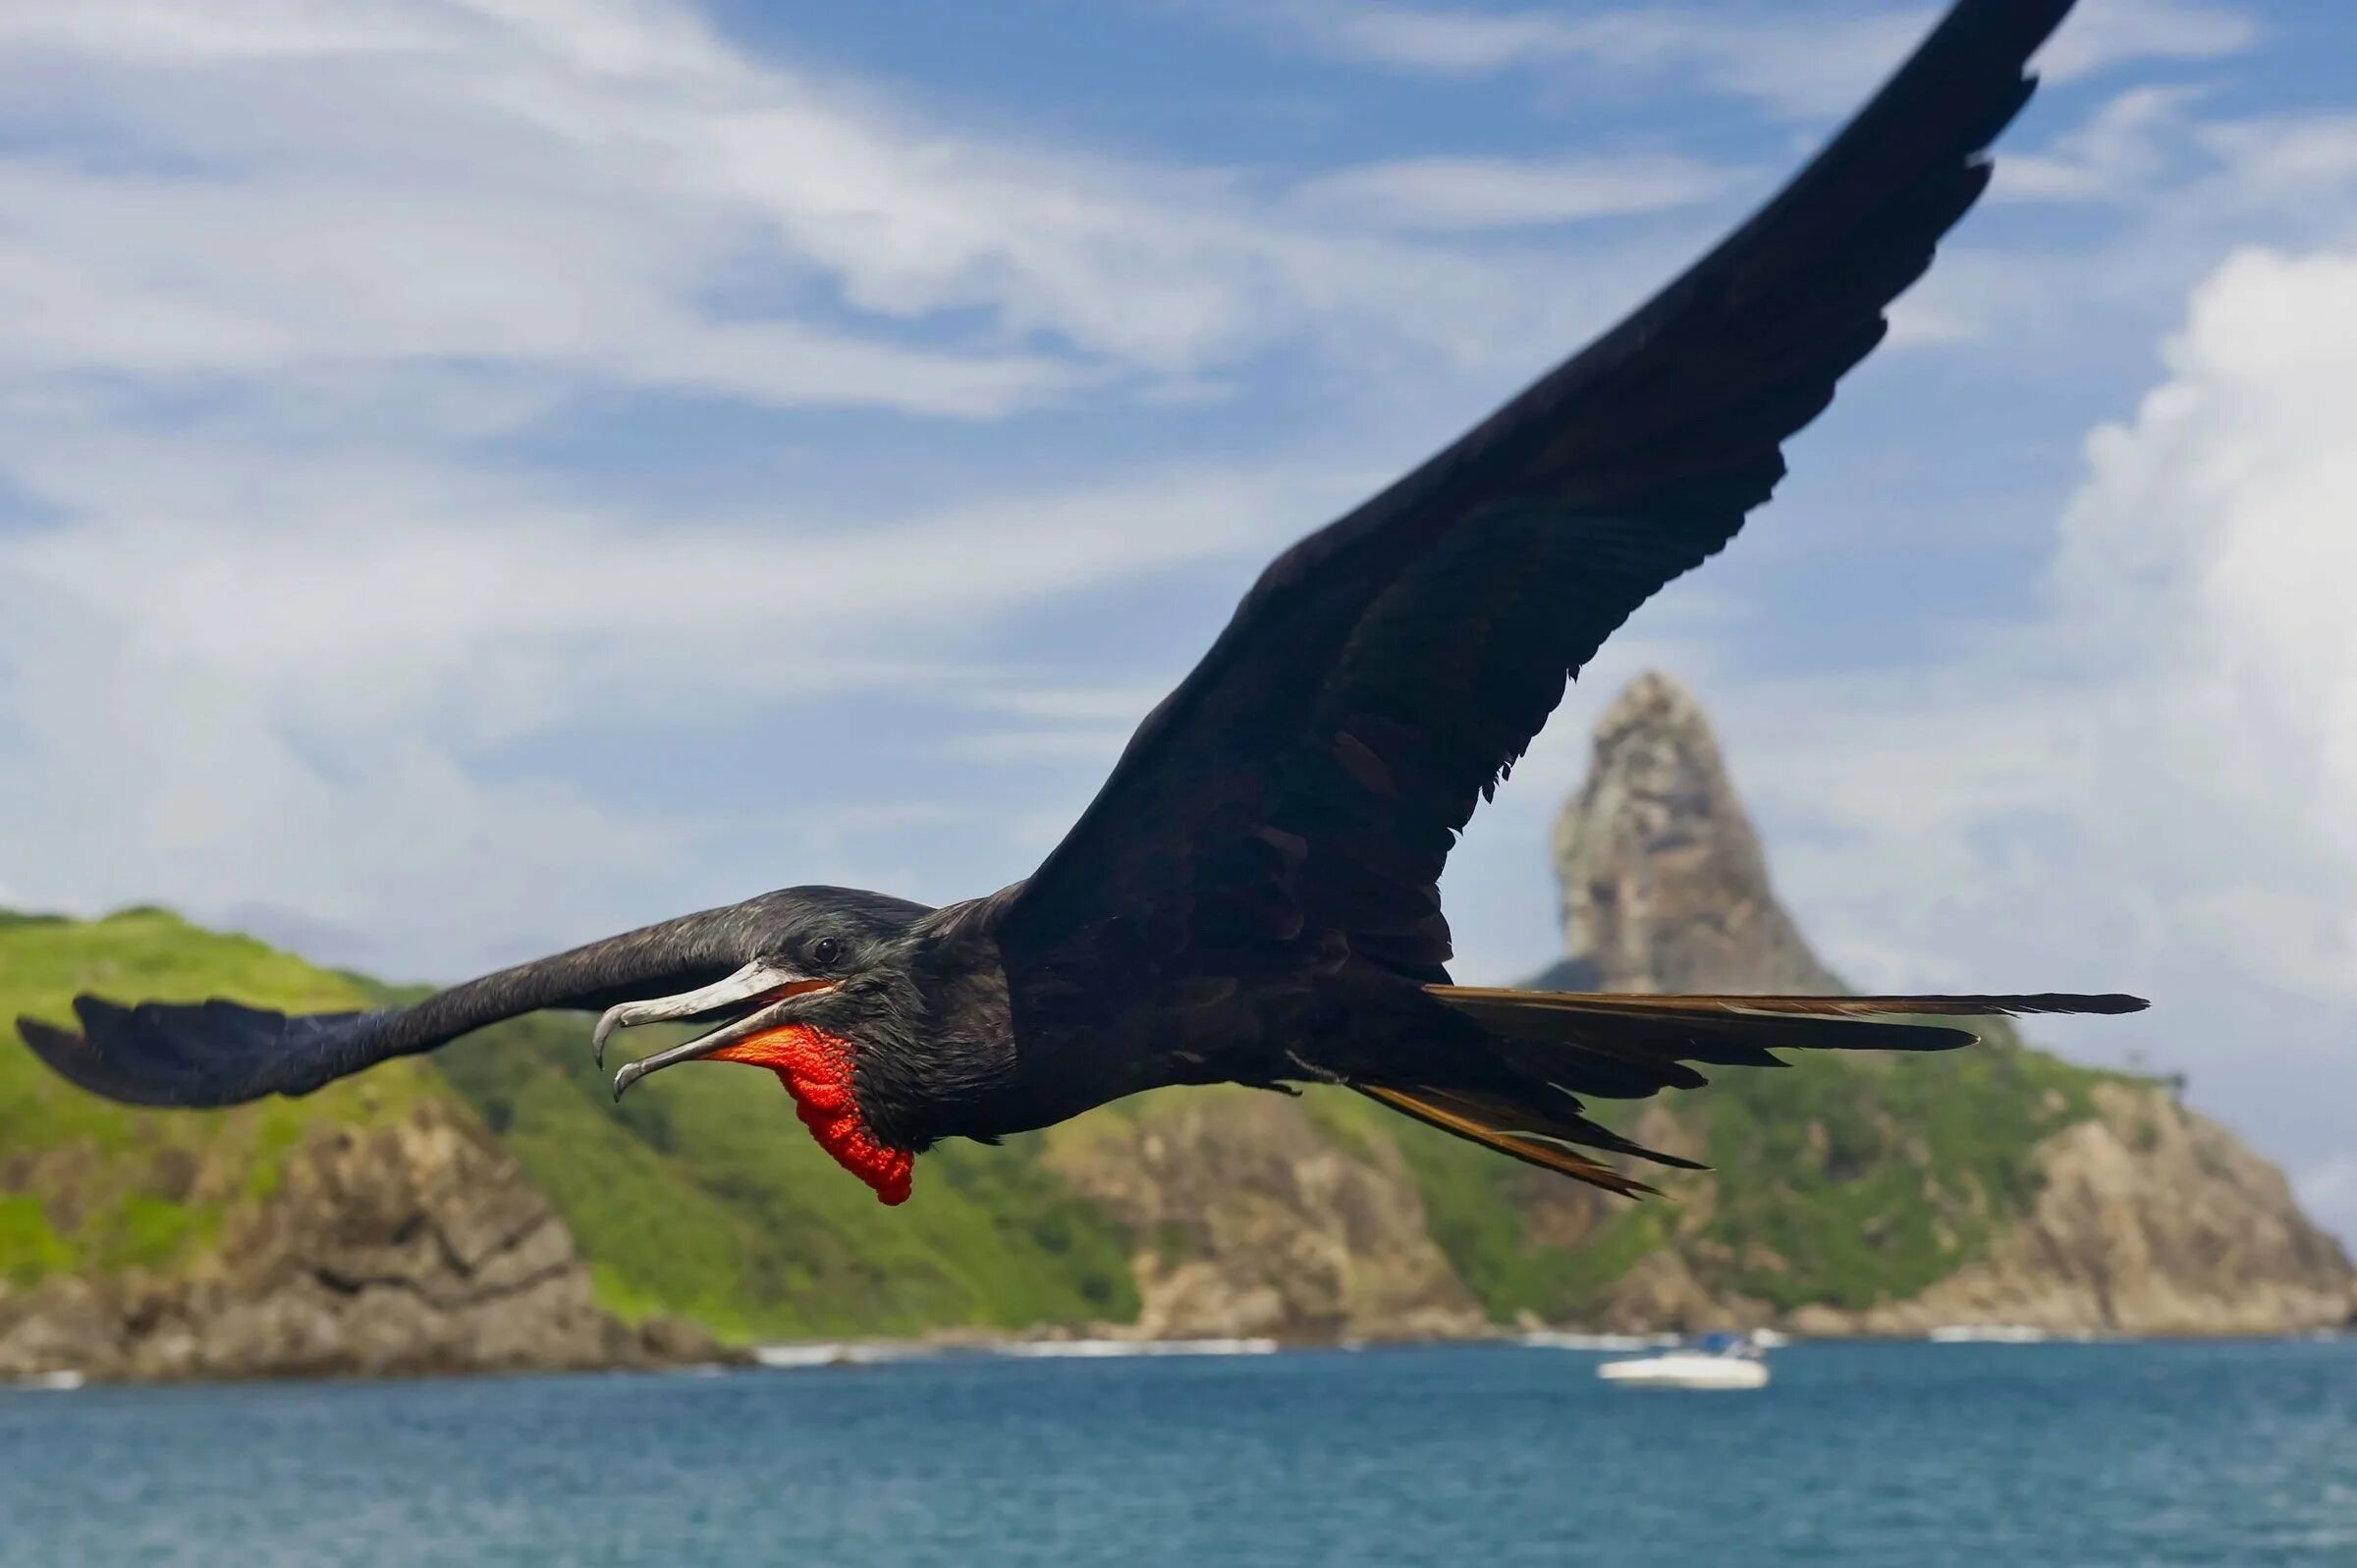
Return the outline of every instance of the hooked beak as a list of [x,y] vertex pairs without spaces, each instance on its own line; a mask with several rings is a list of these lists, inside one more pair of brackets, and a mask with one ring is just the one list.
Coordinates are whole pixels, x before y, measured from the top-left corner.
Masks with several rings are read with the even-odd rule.
[[804,975],[768,960],[756,960],[718,983],[686,993],[617,1005],[602,1014],[592,1034],[593,1056],[602,1067],[606,1044],[617,1030],[650,1023],[701,1016],[740,1003],[758,1001],[766,1003],[709,1033],[623,1066],[615,1075],[613,1092],[617,1102],[631,1085],[648,1074],[678,1062],[707,1057],[785,1022],[794,999],[831,987],[834,982]]

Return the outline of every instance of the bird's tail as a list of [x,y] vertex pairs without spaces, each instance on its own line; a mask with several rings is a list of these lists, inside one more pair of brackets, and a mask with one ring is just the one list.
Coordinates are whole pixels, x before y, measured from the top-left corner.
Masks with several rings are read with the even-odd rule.
[[1665,1088],[1698,1088],[1707,1081],[1695,1065],[1781,1067],[1776,1049],[1944,1051],[1975,1042],[1970,1030],[1923,1019],[2041,1013],[2126,1013],[2146,1007],[2143,999],[2113,994],[1851,997],[1596,995],[1438,986],[1426,989],[1439,1001],[1476,1026],[1488,1048],[1430,1054],[1430,1081],[1356,1082],[1359,1091],[1427,1124],[1611,1191],[1632,1195],[1656,1191],[1582,1150],[1634,1157],[1677,1168],[1707,1168],[1690,1160],[1646,1148],[1588,1118],[1580,1097],[1645,1098]]

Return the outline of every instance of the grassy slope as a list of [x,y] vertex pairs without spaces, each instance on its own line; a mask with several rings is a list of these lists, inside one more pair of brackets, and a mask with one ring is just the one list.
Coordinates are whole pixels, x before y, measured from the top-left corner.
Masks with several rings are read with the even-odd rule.
[[[1980,1253],[2004,1221],[2028,1209],[2041,1184],[2033,1150],[2046,1136],[2094,1113],[2090,1090],[2104,1075],[2024,1048],[2009,1026],[1998,1025],[1980,1048],[1894,1060],[1808,1055],[1784,1071],[1732,1074],[1698,1097],[1712,1162],[1728,1172],[1702,1234],[1735,1260],[1719,1271],[1723,1282],[1783,1308],[1819,1300],[1851,1310],[1914,1294]],[[1744,1179],[1752,1171],[1776,1171],[1773,1183]]]
[[781,1085],[757,1068],[712,1066],[667,1074],[617,1108],[587,1054],[585,1020],[520,1019],[437,1059],[443,1071],[559,1207],[592,1264],[602,1299],[625,1316],[657,1308],[690,1314],[726,1334],[752,1337],[822,1333],[905,1333],[944,1324],[1017,1327],[1037,1323],[1124,1320],[1136,1314],[1125,1236],[1040,1167],[1038,1142],[1018,1139],[996,1151],[966,1144],[926,1157],[909,1203],[889,1215],[805,1135]]
[[[916,1197],[888,1223],[865,1189],[845,1177],[805,1136],[775,1081],[748,1069],[679,1073],[617,1113],[587,1059],[582,1022],[541,1017],[496,1029],[462,1053],[391,1063],[312,1097],[198,1114],[134,1111],[72,1090],[11,1042],[0,1053],[0,1280],[27,1285],[51,1272],[177,1268],[200,1253],[234,1204],[269,1193],[286,1157],[314,1126],[383,1122],[432,1095],[472,1106],[555,1201],[590,1259],[602,1298],[624,1315],[674,1309],[740,1335],[911,1331],[936,1324],[1022,1325],[1133,1316],[1126,1239],[1040,1169],[1036,1148],[961,1149],[928,1161]],[[70,998],[82,989],[121,999],[198,1000],[212,995],[309,1011],[366,1004],[384,994],[250,942],[201,931],[163,911],[132,910],[92,924],[0,914],[0,1023],[25,1013],[70,1023]]]
[[[270,1190],[282,1160],[311,1125],[399,1115],[420,1096],[454,1094],[484,1118],[559,1207],[591,1262],[602,1300],[626,1316],[677,1310],[742,1337],[1126,1319],[1135,1312],[1124,1235],[1043,1167],[1037,1139],[994,1150],[954,1144],[925,1159],[911,1203],[889,1217],[803,1136],[781,1090],[753,1068],[677,1072],[617,1109],[588,1060],[581,1020],[524,1019],[430,1060],[394,1063],[315,1097],[200,1115],[133,1112],[71,1091],[17,1049],[0,1049],[0,1278],[23,1282],[54,1271],[176,1266],[201,1247],[236,1201]],[[1984,1050],[1906,1059],[1811,1057],[1782,1072],[1730,1072],[1709,1090],[1670,1102],[1728,1177],[1710,1194],[1620,1207],[1579,1250],[1531,1247],[1514,1195],[1524,1168],[1341,1092],[1313,1092],[1304,1103],[1327,1135],[1354,1149],[1394,1142],[1418,1181],[1438,1240],[1494,1315],[1572,1316],[1642,1256],[1676,1237],[1717,1282],[1783,1304],[1819,1299],[1849,1307],[1918,1289],[1969,1258],[2035,1191],[2035,1142],[2085,1113],[2093,1074],[2020,1048],[2008,1031]],[[74,991],[188,1000],[215,994],[296,1008],[355,1005],[365,983],[320,971],[249,941],[204,933],[159,911],[131,911],[91,925],[0,916],[0,1023],[22,1011],[63,1019]],[[1113,1113],[1153,1115],[1153,1100]]]
[[0,1280],[23,1285],[55,1271],[113,1272],[134,1267],[167,1271],[188,1261],[213,1237],[230,1207],[274,1189],[284,1160],[309,1126],[329,1122],[367,1124],[401,1114],[435,1085],[424,1063],[402,1063],[301,1103],[278,1101],[202,1114],[138,1111],[86,1096],[54,1077],[14,1041],[14,1018],[23,1013],[71,1023],[70,1000],[81,989],[129,998],[192,1000],[223,993],[257,1002],[317,1010],[353,1006],[358,999],[349,983],[247,940],[203,933],[161,911],[130,910],[94,924],[0,915],[0,1023],[10,1035],[0,1054]]
[[[1664,1098],[1718,1173],[1700,1177],[1656,1176],[1671,1198],[1611,1205],[1607,1220],[1575,1251],[1528,1245],[1514,1193],[1529,1190],[1520,1168],[1446,1136],[1383,1117],[1416,1173],[1438,1241],[1495,1317],[1529,1310],[1549,1319],[1575,1319],[1636,1262],[1661,1247],[1678,1243],[1706,1282],[1786,1307],[1816,1301],[1852,1309],[1910,1296],[1978,1255],[2006,1220],[2024,1211],[2039,1191],[2035,1147],[2049,1135],[2093,1113],[2090,1088],[2107,1076],[2024,1047],[2008,1023],[1987,1026],[1980,1048],[1908,1057],[1794,1053],[1782,1071],[1724,1069],[1707,1089]],[[1355,1124],[1382,1114],[1358,1102],[1322,1107],[1324,1113]],[[1637,1108],[1606,1102],[1593,1108],[1606,1123],[1626,1126]]]
[[[1586,1246],[1571,1250],[1531,1244],[1516,1195],[1534,1180],[1530,1168],[1453,1136],[1409,1120],[1348,1091],[1313,1091],[1303,1102],[1315,1119],[1351,1146],[1386,1138],[1396,1145],[1418,1185],[1432,1235],[1477,1299],[1502,1323],[1525,1311],[1550,1319],[1571,1316],[1668,1236],[1664,1204],[1622,1204],[1615,1219]],[[1607,1106],[1599,1119],[1619,1120]]]

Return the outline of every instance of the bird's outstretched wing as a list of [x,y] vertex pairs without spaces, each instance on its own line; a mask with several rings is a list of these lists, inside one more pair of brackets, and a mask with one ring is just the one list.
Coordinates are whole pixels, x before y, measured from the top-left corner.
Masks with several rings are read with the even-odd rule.
[[1636,312],[1420,468],[1273,562],[1196,670],[1144,721],[1095,800],[1011,908],[1001,939],[1013,962],[1050,957],[1085,930],[1121,919],[1157,952],[1191,943],[1209,966],[1288,945],[1347,941],[1353,952],[1418,978],[1437,979],[1452,947],[1436,886],[1455,833],[1522,752],[1601,642],[1657,589],[1720,550],[1785,472],[1780,446],[1829,405],[1836,381],[1883,338],[1887,305],[1927,269],[1938,242],[1987,186],[1986,148],[2031,94],[2026,65],[2073,0],[1960,0],[1896,75],[1825,150],[1760,212]]
[[723,978],[743,963],[751,946],[758,900],[670,921],[469,981],[402,1008],[292,1016],[219,1000],[190,1004],[146,1002],[128,1007],[85,995],[75,1000],[80,1034],[29,1017],[17,1020],[24,1040],[48,1066],[84,1089],[127,1104],[183,1108],[224,1107],[273,1094],[301,1095],[393,1056],[422,1053],[491,1023],[543,1008],[603,1008],[625,1001],[685,991]]

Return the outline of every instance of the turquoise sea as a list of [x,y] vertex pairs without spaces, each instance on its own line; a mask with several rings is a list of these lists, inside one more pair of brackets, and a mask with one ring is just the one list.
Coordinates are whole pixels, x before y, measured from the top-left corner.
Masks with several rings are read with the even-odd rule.
[[1115,1360],[939,1359],[886,1365],[725,1374],[0,1392],[0,1562],[11,1568],[137,1564],[238,1568],[408,1568],[411,1565],[2357,1565],[2357,1341],[1995,1345],[1800,1344],[1773,1353],[1774,1383],[1760,1392],[1639,1391],[1601,1383],[1593,1353],[1496,1346]]

